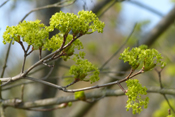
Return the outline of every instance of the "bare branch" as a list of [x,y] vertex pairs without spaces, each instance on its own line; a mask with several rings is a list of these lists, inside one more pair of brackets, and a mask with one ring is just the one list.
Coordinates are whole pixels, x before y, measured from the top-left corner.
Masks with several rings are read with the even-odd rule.
[[6,4],[9,0],[7,0],[3,2],[0,6],[0,8]]
[[0,87],[4,86],[10,83],[11,81],[11,79],[8,80],[8,81],[0,85]]
[[49,82],[34,78],[30,77],[25,76],[27,77],[25,77],[26,79],[41,83],[52,87],[56,88],[65,92],[74,93],[75,92],[89,90],[99,88],[105,87],[113,85],[122,83],[123,82],[124,82],[130,78],[136,77],[135,76],[140,74],[144,72],[141,70],[140,71],[132,75],[131,74],[125,78],[124,79],[112,82],[100,85],[93,86],[87,87],[76,89],[66,89],[65,87],[54,84]]
[[145,9],[161,17],[165,16],[164,15],[158,11],[152,8],[141,3],[137,1],[130,1],[132,0],[128,1],[128,2],[138,6],[142,8],[143,9]]
[[142,45],[140,44],[145,44],[149,46],[157,40],[159,36],[165,32],[168,27],[172,26],[170,25],[174,23],[175,17],[175,5],[172,10],[164,17],[162,19],[152,30],[145,35],[144,36],[141,40],[139,44]]
[[63,103],[58,106],[53,108],[51,108],[40,109],[34,108],[19,108],[21,109],[31,111],[38,111],[42,112],[51,111],[59,109],[61,109],[65,108],[68,104],[69,103]]
[[[34,101],[30,102],[22,102],[18,99],[13,99],[3,100],[2,102],[3,106],[7,107],[8,106],[14,107],[15,105],[15,107],[23,109],[24,108],[32,108],[48,106],[52,105],[56,105],[64,103],[79,101],[81,101],[76,99],[75,100],[74,95],[71,96],[61,97],[59,97],[51,98],[39,100]],[[147,92],[150,93],[166,94],[171,95],[175,95],[175,90],[173,89],[169,89],[163,88],[165,89],[161,89],[158,87],[149,87],[148,89],[147,87]],[[94,92],[86,93],[85,92],[86,99],[88,99],[99,98],[104,97],[104,93],[101,91],[92,91]],[[105,90],[105,97],[116,96],[123,96],[124,94],[124,92],[120,90]],[[17,106],[15,103],[17,102],[16,101],[20,102]]]
[[27,81],[29,82],[26,82],[15,84],[8,86],[2,88],[2,91],[8,90],[18,86],[30,84],[35,82],[31,81]]
[[160,88],[163,88],[163,86],[161,78],[161,73],[163,69],[162,68],[159,72],[157,69],[155,69],[157,73],[159,78]]
[[21,99],[23,102],[24,92],[24,85],[21,85]]
[[[157,69],[155,69],[157,73],[159,78],[160,88],[163,89],[164,88],[161,80],[161,73],[163,69],[162,68],[159,72]],[[166,101],[169,106],[173,112],[174,114],[175,112],[175,111],[171,105],[166,95],[164,94],[162,94]]]
[[8,58],[10,51],[11,45],[11,41],[8,46],[8,47],[5,60],[4,63],[1,75],[1,78],[3,78],[5,70],[7,66],[7,64],[6,66]]
[[164,97],[168,105],[173,112],[174,114],[175,112],[175,111],[173,107],[171,105],[166,95],[167,94],[162,94]]
[[[66,0],[64,1],[59,2],[49,5],[47,5],[42,7],[36,8],[32,10],[25,15],[20,22],[21,22],[29,15],[33,12],[36,11],[49,8],[58,7],[63,7],[68,6],[73,4],[76,0]],[[72,2],[68,4],[62,5],[63,3],[70,2],[68,1],[72,1]]]
[[98,16],[99,18],[108,10],[114,5],[116,5],[114,4],[118,1],[116,0],[114,1],[112,1],[112,3],[99,15]]
[[66,88],[78,82],[80,80],[76,79],[73,81],[73,82],[63,87]]

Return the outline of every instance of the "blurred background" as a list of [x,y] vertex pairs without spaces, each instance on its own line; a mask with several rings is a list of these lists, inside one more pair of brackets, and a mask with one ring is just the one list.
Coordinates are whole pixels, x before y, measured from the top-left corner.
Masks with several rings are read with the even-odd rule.
[[[174,6],[174,0],[133,0],[118,2],[118,0],[76,0],[74,4],[60,8],[59,7],[39,10],[32,13],[24,20],[29,21],[33,21],[38,19],[48,26],[50,17],[55,13],[60,11],[73,13],[77,14],[81,10],[91,10],[99,16],[99,19],[105,23],[104,33],[94,33],[90,35],[86,35],[80,38],[84,46],[83,50],[86,54],[85,58],[100,68],[121,46],[126,40],[129,35],[132,31],[135,24],[138,23],[130,39],[121,50],[120,53],[124,50],[125,47],[129,47],[138,46],[139,42],[146,36],[151,29],[155,27],[158,22],[169,13]],[[160,94],[155,94],[153,93],[148,95],[150,102],[147,109],[144,109],[140,114],[132,115],[132,111],[127,112],[125,107],[127,99],[127,96],[113,97],[108,97],[102,98],[87,108],[87,111],[83,113],[80,117],[152,117],[160,117],[154,113],[160,109],[161,103],[166,99]],[[60,0],[9,0],[6,4],[0,7],[0,74],[2,70],[7,52],[8,44],[4,45],[2,42],[2,36],[7,26],[17,25],[27,13],[36,8],[59,2]],[[175,88],[174,75],[175,77],[175,38],[175,22],[162,34],[159,37],[155,42],[151,44],[150,48],[155,48],[161,53],[167,63],[167,65],[162,72],[162,79],[163,85],[167,88]],[[50,112],[34,112],[12,108],[8,108],[5,110],[7,117],[65,117],[75,117],[76,108],[79,106],[85,106],[87,102],[83,102],[74,102],[72,106],[62,109],[55,110]],[[57,96],[58,97],[72,95],[38,83],[30,83],[25,86],[24,100],[29,101],[48,98]],[[21,70],[24,53],[18,43],[11,46],[10,52],[5,73],[3,77],[10,77],[19,74]],[[66,77],[70,66],[75,63],[71,61],[64,61],[60,59],[56,61],[54,70],[47,81],[57,84],[64,85],[68,84],[72,81],[71,77]],[[118,53],[110,62],[104,66],[104,70],[100,74],[100,80],[106,80],[103,78],[109,78],[113,80],[124,78],[130,71],[116,71],[120,64],[119,55]],[[159,87],[159,78],[155,70],[152,70],[136,77],[141,82],[143,86],[150,87],[155,86]],[[20,97],[20,86],[11,89],[3,91],[3,99]],[[34,51],[27,59],[26,69],[33,64],[39,59],[39,51]],[[32,75],[36,78],[42,78],[47,74],[49,67],[41,66],[35,69],[41,69]],[[81,82],[77,83],[69,88],[79,88],[98,84],[98,82],[93,84]],[[111,73],[117,74],[120,72],[125,73],[122,76],[110,77]],[[119,89],[118,85],[110,88],[113,89]],[[169,99],[173,100],[174,96],[168,96]],[[6,0],[1,0],[0,4],[4,3]],[[126,87],[126,83],[122,83],[122,86]],[[43,56],[49,53],[51,52],[45,52]],[[26,80],[22,80],[17,83],[24,82]],[[102,91],[106,89],[105,87]]]

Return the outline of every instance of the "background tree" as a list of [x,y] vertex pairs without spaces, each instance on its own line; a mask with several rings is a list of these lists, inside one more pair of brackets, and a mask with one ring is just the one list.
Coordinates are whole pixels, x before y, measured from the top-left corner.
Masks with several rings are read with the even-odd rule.
[[[173,72],[170,71],[173,69],[173,57],[167,54],[167,50],[171,53],[173,53],[173,49],[168,49],[167,46],[173,47],[173,28],[169,28],[164,35],[161,35],[167,28],[171,26],[174,20],[174,15],[175,10],[173,9],[149,32],[141,32],[141,29],[149,22],[144,22],[138,25],[132,30],[130,30],[132,36],[126,36],[129,38],[124,40],[124,36],[119,31],[115,32],[116,26],[116,17],[119,17],[118,13],[120,12],[120,9],[115,9],[121,7],[122,2],[118,4],[118,1],[107,0],[103,0],[96,3],[94,1],[94,8],[88,10],[91,10],[95,13],[101,18],[100,20],[104,21],[106,25],[103,34],[94,34],[82,37],[81,40],[84,40],[85,46],[86,58],[89,58],[90,61],[94,63],[101,69],[100,82],[96,84],[103,84],[114,81],[124,78],[124,74],[128,74],[127,70],[129,69],[129,65],[125,65],[120,61],[117,62],[119,55],[111,60],[109,58],[119,53],[122,48],[126,47],[131,46],[137,46],[142,44],[146,44],[150,46],[154,44],[154,48],[158,49],[165,57],[167,60],[167,67],[163,71],[164,73],[162,78],[164,78],[163,80],[164,85],[162,85],[161,80],[161,75],[162,71],[156,70],[158,72],[148,72],[141,76],[145,78],[136,77],[146,86],[154,86],[160,84],[161,91],[159,88],[154,88],[148,87],[148,92],[161,92],[163,95],[161,99],[169,103],[168,98],[165,94],[169,94],[174,95],[173,90],[169,90],[173,87],[173,83],[171,77],[173,77]],[[65,115],[69,110],[73,110],[69,114],[76,117],[81,116],[92,116],[92,114],[96,116],[104,116],[108,115],[113,116],[117,113],[120,116],[128,116],[132,113],[126,113],[125,106],[127,98],[126,97],[122,99],[118,97],[111,98],[105,98],[103,97],[118,95],[124,95],[120,88],[119,90],[122,92],[112,93],[108,93],[111,91],[110,88],[115,89],[119,89],[118,85],[113,87],[109,87],[100,89],[98,93],[96,92],[93,96],[93,91],[86,94],[86,98],[90,98],[93,99],[91,103],[83,102],[79,102],[79,104],[73,103],[73,107],[63,109],[58,111],[58,110],[55,111],[56,115]],[[148,106],[148,110],[144,110],[139,116],[145,115],[146,116],[151,116],[151,115],[155,109],[150,109],[152,106],[149,105],[159,105],[155,103],[160,103],[161,100],[157,100],[158,95],[155,100],[154,96],[149,95],[150,101],[151,101]],[[59,98],[63,95],[65,100],[60,101],[56,104],[68,104],[64,102],[71,101],[75,101],[73,97],[68,95],[67,97],[65,93],[59,91],[54,99],[60,100],[63,98]],[[67,70],[65,68],[69,67],[73,64],[68,62],[64,62],[58,65],[64,67],[59,69],[59,75],[56,75],[56,79],[57,78],[65,76]],[[157,14],[157,15],[161,15],[161,14],[150,8],[138,2],[128,1],[130,3],[140,6]],[[18,89],[14,89],[10,90],[12,95],[10,96],[13,100],[15,96],[20,97],[21,90],[18,86]],[[89,83],[79,82],[69,88],[78,88],[86,86],[89,86]],[[38,85],[38,83],[33,83],[25,86],[24,95],[25,96],[27,92],[26,88],[27,89],[31,90],[31,87]],[[78,11],[79,9],[75,10],[72,3],[67,2],[67,4],[71,4],[70,8],[65,7],[63,10],[69,11],[73,10]],[[7,83],[7,85],[2,87],[4,90],[10,87],[14,87],[15,83]],[[87,10],[87,1],[85,1],[83,5],[80,6],[86,10]],[[13,75],[19,74],[19,69],[14,73],[9,72],[10,76],[15,76]],[[58,82],[64,85],[69,84],[69,81],[65,82]],[[50,109],[38,109],[38,111],[54,110],[49,108]],[[9,94],[5,97],[5,94],[3,94],[4,99],[9,99]],[[109,105],[110,111],[105,111],[107,105]],[[15,106],[17,106],[14,103],[7,103],[6,106],[9,106],[8,104],[14,104],[10,106]],[[79,2],[78,0],[74,5],[79,7]],[[6,71],[5,67],[2,70],[2,78],[5,69]],[[173,112],[173,108],[169,105],[169,109]],[[26,68],[32,66],[29,62]],[[25,82],[26,84],[26,80],[16,83]],[[122,47],[120,43],[125,43]],[[6,65],[6,62],[3,61],[3,64]],[[123,109],[120,105],[123,103]],[[14,68],[18,67],[14,64]],[[65,79],[69,80],[72,78],[67,78]],[[45,76],[41,71],[42,76]],[[168,89],[163,90],[163,87]],[[7,114],[9,111],[7,107]],[[156,44],[153,43],[157,40]],[[110,73],[114,71],[114,74]],[[166,84],[172,84],[167,86]],[[154,107],[158,109],[158,106]],[[114,111],[113,108],[117,108]],[[51,79],[52,74],[49,78]],[[43,88],[37,88],[40,89],[45,89]],[[25,98],[29,101],[30,99]],[[142,34],[144,36],[139,36]],[[117,69],[115,68],[117,64]],[[155,76],[158,74],[160,76]],[[164,80],[165,78],[169,80]],[[126,85],[122,84],[124,87]],[[20,114],[25,111],[20,112]],[[48,97],[50,94],[47,94]],[[110,60],[109,62],[106,60]],[[8,76],[8,74],[4,75]],[[46,100],[42,100],[46,102]],[[21,108],[20,106],[17,108]],[[43,67],[47,68],[46,66]],[[35,53],[38,54],[38,52]],[[116,104],[113,103],[116,102]],[[167,113],[168,116],[168,110]]]

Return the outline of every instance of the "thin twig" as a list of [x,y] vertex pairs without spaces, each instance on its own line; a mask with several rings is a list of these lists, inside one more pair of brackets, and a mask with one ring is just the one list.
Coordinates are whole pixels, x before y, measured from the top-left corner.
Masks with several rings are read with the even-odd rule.
[[24,71],[25,63],[26,63],[26,59],[27,55],[26,57],[26,52],[24,52],[24,58],[22,66],[21,73],[25,72]]
[[108,10],[114,5],[116,5],[114,4],[118,1],[116,0],[111,4],[98,16],[99,18]]
[[141,3],[136,1],[130,1],[132,0],[128,1],[128,2],[138,6],[142,8],[143,9],[145,9],[152,12],[153,13],[161,17],[165,16],[164,15],[158,11],[152,8]]
[[[159,79],[160,87],[162,90],[164,88],[161,80],[161,73],[163,69],[162,68],[159,72],[157,69],[155,69],[158,74]],[[171,105],[166,95],[164,94],[162,94],[166,101],[169,106],[173,112],[174,114],[175,112],[175,111]]]
[[31,46],[32,45],[28,45],[26,52],[27,53]]
[[30,80],[44,84],[50,86],[57,88],[61,90],[64,90],[62,86],[57,85],[43,80],[30,77],[26,76],[27,77],[23,77],[25,78],[29,80]]
[[60,58],[61,54],[54,57],[56,58],[53,59],[52,57],[58,53],[59,53],[63,50],[68,47],[75,41],[77,41],[75,40],[82,36],[83,35],[78,35],[77,37],[72,39],[68,44],[61,48],[60,48],[54,52],[48,55],[39,61],[28,69],[27,72],[30,72],[32,69],[40,64],[42,63],[40,62],[47,63],[49,61],[57,59],[58,59],[58,56],[59,56]]
[[8,80],[8,81],[0,85],[0,87],[4,86],[10,83],[11,81],[11,79]]
[[126,71],[100,71],[100,73],[105,73],[103,74],[110,73],[117,73],[122,74],[126,74]]
[[40,109],[32,108],[18,108],[21,109],[31,111],[37,111],[44,112],[51,111],[59,109],[63,109],[65,107],[58,106],[57,107],[51,108]]
[[168,99],[165,94],[162,94],[167,102],[167,103],[172,111],[173,111],[174,114],[175,112],[175,111],[173,107],[171,105]]
[[24,97],[23,99],[24,95],[24,85],[25,84],[21,85],[21,99],[23,102]]
[[168,115],[171,115],[171,111],[172,110],[168,109]]
[[131,68],[131,70],[128,76],[127,75],[127,79],[130,78],[130,77],[135,70]]
[[119,82],[118,84],[120,88],[121,88],[124,93],[126,93],[126,91]]
[[55,65],[52,65],[53,67],[51,67],[49,73],[44,77],[40,79],[45,80],[51,75],[52,71],[53,73],[54,66]]
[[9,0],[7,0],[3,2],[0,6],[0,8],[6,4]]
[[8,86],[2,88],[2,91],[8,90],[18,86],[30,84],[35,82],[31,81],[27,81],[29,82],[18,83],[20,84],[15,84]]
[[28,53],[27,52],[26,56],[30,55],[34,50],[33,49]]
[[27,77],[25,77],[26,79],[41,83],[52,87],[56,88],[65,92],[75,93],[73,92],[75,92],[88,90],[93,89],[104,87],[105,87],[121,83],[126,81],[130,78],[136,77],[135,76],[140,74],[144,72],[144,71],[141,70],[136,73],[130,76],[129,78],[127,77],[121,80],[116,81],[100,85],[93,86],[87,87],[76,89],[67,89],[63,87],[49,82],[34,78],[30,77],[25,76]]
[[78,82],[80,80],[76,79],[74,81],[69,84],[63,87],[66,88]]
[[7,64],[6,66],[9,55],[12,42],[10,42],[8,46],[8,47],[5,60],[4,63],[1,75],[1,78],[3,78],[5,70],[7,66]]
[[157,69],[155,69],[158,75],[160,86],[161,90],[163,87],[163,85],[161,79],[161,73],[163,69],[162,68],[159,72]]
[[[24,54],[24,57],[22,66],[21,73],[25,72],[24,71],[25,63],[26,63],[27,51],[29,49],[29,45],[26,51],[25,48],[22,42],[23,41],[18,41],[18,42],[21,46],[23,50]],[[20,40],[20,37],[19,38]]]
[[122,45],[109,59],[100,67],[100,70],[102,70],[106,64],[110,62],[112,59],[112,58],[116,56],[125,45],[128,41],[132,35],[136,26],[137,26],[137,23],[136,23],[133,28],[131,32],[124,43]]
[[[73,4],[76,0],[72,0],[74,1],[70,0],[67,0],[59,2],[53,4],[44,6],[42,7],[36,8],[32,10],[25,15],[20,22],[21,22],[29,15],[33,12],[36,11],[49,8],[58,7],[63,7],[68,6]],[[64,5],[60,5],[69,1],[72,1],[71,3]]]
[[[63,38],[63,42],[60,48],[61,50],[63,48],[66,42],[66,38],[67,38],[69,32],[65,33],[67,34],[64,34]],[[59,55],[57,55],[59,56],[55,58],[55,56],[58,54],[56,53],[50,58],[52,59],[56,58],[55,59],[61,56],[63,53],[62,53]],[[71,40],[74,40],[74,36],[73,39]]]
[[[51,66],[46,63],[48,61],[54,60],[60,58],[61,56],[63,56],[63,52],[61,52],[61,54],[57,55],[59,53],[58,51],[57,53],[53,54],[53,56],[47,60],[43,61],[43,64],[49,66],[49,67],[53,67]],[[65,43],[66,43],[66,39],[68,35],[68,32],[63,36],[63,41],[61,47],[58,49],[63,50],[63,48],[65,46]],[[75,40],[74,38],[72,40]],[[76,38],[77,39],[77,38]],[[57,56],[56,55],[57,55]]]
[[22,42],[22,41],[17,42],[20,44],[24,52],[26,52],[25,48]]
[[51,68],[55,66],[53,65],[48,64],[44,62],[43,62],[43,66],[44,65]]
[[[17,86],[24,85],[31,83],[34,83],[30,81],[30,82],[21,83],[13,85],[12,85],[8,87],[3,88],[2,90],[7,90]],[[52,66],[49,72],[45,77],[41,78],[43,80],[47,79],[50,75],[52,72],[54,68]],[[10,80],[5,83],[4,83],[1,85],[0,86],[4,86],[10,83],[11,82],[11,78]]]
[[[36,83],[32,81],[28,81],[26,82],[19,83],[17,84],[13,84],[9,86],[7,86],[2,88],[2,91],[8,90],[18,86],[25,85],[33,83]],[[57,77],[49,77],[52,79],[60,79],[65,78],[72,77],[74,76],[65,76],[61,77],[55,76]],[[51,69],[50,71],[45,77],[41,78],[43,80],[47,79],[47,78],[52,71]],[[50,68],[52,69],[54,68]],[[10,82],[10,81],[9,80],[9,82]],[[4,82],[4,84],[5,84],[5,83]],[[4,85],[3,84],[3,86],[4,86]]]
[[[27,70],[26,71],[24,74],[20,74],[21,77],[20,78],[18,77],[17,79],[23,78],[22,77],[27,75],[33,68],[34,70],[34,68],[42,63],[47,63],[45,62],[51,61],[50,58],[51,57],[55,54],[60,52],[64,49],[71,45],[76,39],[82,36],[83,35],[79,35],[79,36],[74,39],[73,39],[67,44],[62,48],[60,48],[54,52],[51,53],[46,56],[40,60],[38,61]],[[14,78],[14,80],[15,80],[15,79]]]

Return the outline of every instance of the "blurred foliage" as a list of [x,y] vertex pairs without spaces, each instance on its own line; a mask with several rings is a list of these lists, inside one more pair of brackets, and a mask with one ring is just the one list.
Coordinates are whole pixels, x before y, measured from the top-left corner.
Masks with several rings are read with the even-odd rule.
[[[168,114],[169,112],[168,111],[170,108],[166,100],[165,100],[161,102],[159,106],[158,104],[159,109],[158,109],[154,112],[152,116],[155,117],[169,117]],[[174,99],[169,99],[170,104],[174,109],[175,107],[175,103]],[[175,117],[175,115],[171,110],[171,113],[172,117]]]
[[171,76],[171,77],[175,76],[175,64],[173,63],[171,64],[169,64],[166,68],[165,72],[167,72],[165,73]]
[[116,52],[116,50],[120,49],[119,48],[119,45],[115,44],[112,44],[110,47],[110,51],[112,54]]
[[117,2],[114,6],[115,11],[118,13],[122,10],[122,4],[118,3]]
[[97,48],[98,44],[94,42],[90,42],[88,43],[87,44],[87,49],[92,55],[96,55],[97,53]]
[[175,1],[175,0],[169,0],[174,3]]

